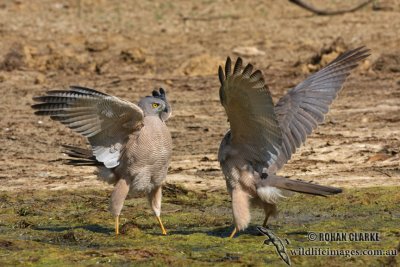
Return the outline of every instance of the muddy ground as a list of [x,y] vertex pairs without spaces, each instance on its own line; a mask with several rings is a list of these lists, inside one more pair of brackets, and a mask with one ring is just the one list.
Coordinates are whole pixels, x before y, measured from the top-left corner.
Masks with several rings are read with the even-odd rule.
[[[276,102],[284,93],[346,49],[364,45],[371,49],[371,56],[360,65],[349,78],[326,118],[326,122],[311,135],[306,144],[279,174],[349,189],[365,187],[366,192],[374,191],[376,186],[395,188],[400,186],[400,27],[400,1],[377,1],[375,6],[370,5],[354,13],[337,16],[315,16],[285,1],[121,1],[115,2],[103,0],[39,1],[0,1],[0,111],[3,115],[0,121],[0,189],[7,197],[29,191],[59,190],[55,194],[69,194],[70,190],[103,190],[107,193],[112,188],[97,181],[92,168],[73,168],[61,164],[60,145],[65,144],[85,145],[85,140],[62,126],[46,118],[35,117],[31,109],[32,97],[50,89],[66,88],[71,84],[91,87],[134,102],[158,87],[165,87],[173,107],[173,117],[167,122],[173,136],[174,150],[168,178],[169,183],[184,184],[186,188],[199,192],[223,192],[224,183],[217,159],[219,142],[229,127],[222,107],[219,103],[217,69],[228,55],[234,58],[238,56],[262,70]],[[324,7],[330,8],[350,6],[358,1],[332,1]],[[318,6],[319,1],[308,1]]]

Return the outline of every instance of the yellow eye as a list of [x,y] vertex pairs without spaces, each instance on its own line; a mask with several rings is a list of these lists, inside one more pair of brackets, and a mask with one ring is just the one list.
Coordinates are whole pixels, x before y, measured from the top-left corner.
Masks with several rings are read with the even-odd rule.
[[157,103],[152,103],[152,107],[155,108],[159,107],[159,104]]

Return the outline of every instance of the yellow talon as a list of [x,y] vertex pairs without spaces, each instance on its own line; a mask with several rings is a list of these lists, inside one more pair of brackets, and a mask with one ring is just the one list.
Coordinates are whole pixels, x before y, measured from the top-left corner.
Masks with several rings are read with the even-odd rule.
[[167,233],[159,216],[156,216],[157,219],[160,225],[161,231],[162,229],[162,234],[165,235],[167,235]]
[[230,236],[229,237],[229,238],[233,238],[237,231],[237,228],[235,227]]
[[115,233],[117,237],[119,234],[119,216],[116,216],[115,221]]

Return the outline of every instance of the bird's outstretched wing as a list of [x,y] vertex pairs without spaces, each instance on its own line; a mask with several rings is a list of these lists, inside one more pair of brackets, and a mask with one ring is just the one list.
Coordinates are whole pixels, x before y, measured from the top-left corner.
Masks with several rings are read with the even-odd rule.
[[281,150],[278,158],[274,165],[277,171],[290,159],[292,154],[302,145],[318,124],[323,122],[324,116],[329,111],[329,106],[336,97],[346,79],[359,62],[369,56],[369,49],[360,46],[359,48],[348,51],[339,56],[328,65],[299,84],[295,87],[288,91],[288,93],[279,100],[275,108],[275,112],[283,135],[283,141]]
[[127,140],[128,135],[142,128],[144,115],[142,109],[136,105],[113,96],[102,93],[92,89],[75,86],[71,86],[69,90],[58,90],[48,91],[46,95],[34,97],[33,100],[41,102],[32,106],[36,115],[48,115],[54,120],[59,121],[73,130],[88,138],[93,150],[93,155],[108,168],[112,168],[118,166],[120,156],[123,150],[124,145]]
[[226,111],[230,123],[231,133],[231,143],[240,148],[240,152],[245,153],[246,160],[265,166],[278,155],[278,149],[280,148],[282,141],[281,131],[274,111],[274,105],[270,93],[260,70],[253,71],[253,66],[249,63],[242,72],[242,59],[238,58],[232,72],[231,69],[231,60],[228,56],[225,66],[225,74],[221,66],[219,68],[219,79],[221,83],[220,92],[220,100]]

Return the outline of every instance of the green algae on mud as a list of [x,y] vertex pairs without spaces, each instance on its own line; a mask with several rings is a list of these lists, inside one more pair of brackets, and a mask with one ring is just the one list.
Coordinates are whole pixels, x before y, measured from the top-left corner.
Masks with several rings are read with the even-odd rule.
[[[127,199],[121,218],[121,236],[114,237],[113,219],[108,211],[108,203],[110,191],[89,190],[4,192],[0,193],[1,208],[0,221],[0,266],[84,266],[100,264],[107,266],[160,266],[164,265],[185,266],[271,265],[286,266],[275,252],[274,247],[262,244],[266,237],[258,235],[255,226],[261,224],[264,214],[259,210],[253,210],[252,226],[232,240],[226,238],[232,229],[229,198],[225,191],[206,193],[191,192],[177,187],[172,187],[165,189],[162,217],[168,232],[168,236],[161,236],[157,222],[144,198]],[[325,249],[359,250],[370,249],[383,249],[392,250],[399,246],[400,236],[400,200],[399,187],[383,187],[377,188],[347,190],[342,194],[327,198],[296,195],[279,204],[280,215],[270,221],[271,227],[279,237],[290,239],[287,249],[319,247]],[[374,256],[341,257],[291,256],[292,264],[296,266],[390,265],[395,266],[400,263],[398,257]],[[380,242],[327,242],[309,241],[306,236],[310,232],[379,232]]]

